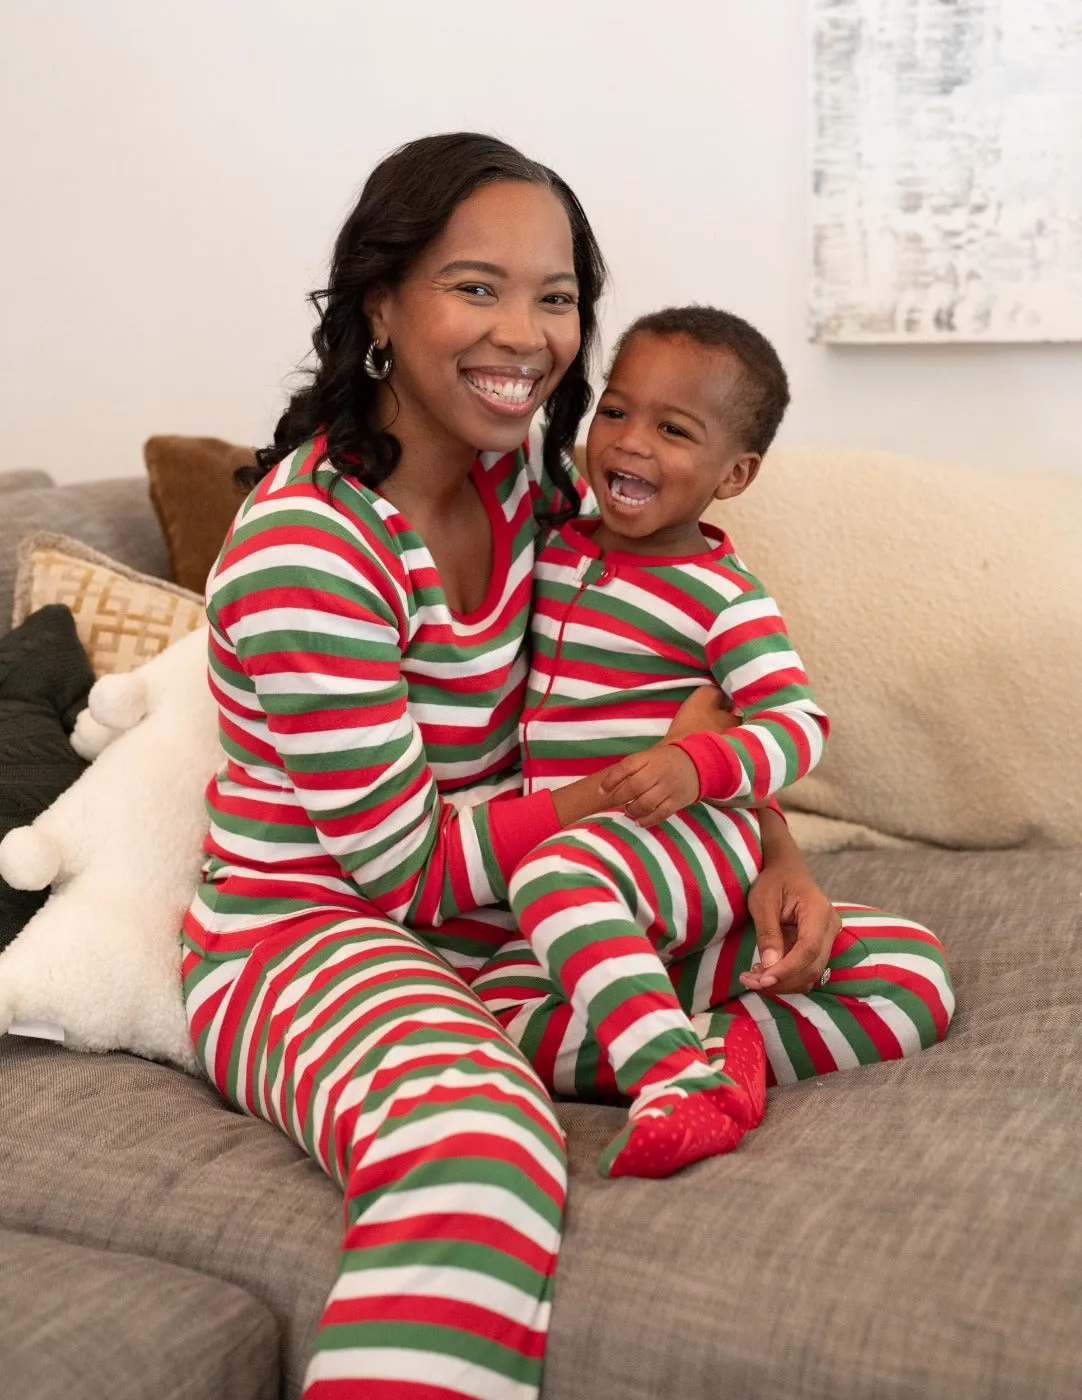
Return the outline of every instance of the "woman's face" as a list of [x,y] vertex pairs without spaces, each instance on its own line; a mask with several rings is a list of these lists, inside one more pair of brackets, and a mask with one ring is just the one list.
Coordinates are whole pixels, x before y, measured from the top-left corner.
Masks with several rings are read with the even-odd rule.
[[415,445],[429,451],[512,451],[524,438],[533,415],[555,388],[579,350],[578,291],[569,221],[561,201],[547,188],[524,182],[501,181],[481,187],[456,208],[442,233],[425,248],[400,286],[373,294],[366,308],[378,341],[392,346],[393,363],[383,421],[401,441],[404,457]]

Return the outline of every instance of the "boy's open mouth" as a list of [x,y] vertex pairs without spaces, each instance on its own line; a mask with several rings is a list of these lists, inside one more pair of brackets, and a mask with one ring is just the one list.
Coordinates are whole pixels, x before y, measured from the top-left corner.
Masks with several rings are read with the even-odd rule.
[[644,479],[633,474],[615,471],[610,471],[605,474],[610,496],[619,504],[633,508],[644,506],[657,495],[658,488]]

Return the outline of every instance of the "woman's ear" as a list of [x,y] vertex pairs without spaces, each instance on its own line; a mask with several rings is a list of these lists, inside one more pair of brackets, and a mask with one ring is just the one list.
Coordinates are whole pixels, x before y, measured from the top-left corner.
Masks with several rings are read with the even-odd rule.
[[387,344],[391,338],[387,318],[389,291],[385,286],[375,286],[367,292],[362,303],[362,307],[371,327],[373,338],[377,344],[383,346]]
[[736,458],[730,466],[729,470],[713,495],[716,500],[730,499],[740,494],[750,486],[757,475],[762,459],[758,453],[745,453]]

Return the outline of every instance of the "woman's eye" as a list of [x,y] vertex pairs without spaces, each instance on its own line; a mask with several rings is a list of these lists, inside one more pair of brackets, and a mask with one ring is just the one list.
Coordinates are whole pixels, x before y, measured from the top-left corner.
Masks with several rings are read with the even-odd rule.
[[482,284],[460,284],[455,289],[459,291],[471,296],[481,299],[490,297],[494,295],[492,289]]
[[562,308],[573,308],[578,304],[575,298],[572,294],[566,293],[551,293],[543,297],[543,304],[555,306]]

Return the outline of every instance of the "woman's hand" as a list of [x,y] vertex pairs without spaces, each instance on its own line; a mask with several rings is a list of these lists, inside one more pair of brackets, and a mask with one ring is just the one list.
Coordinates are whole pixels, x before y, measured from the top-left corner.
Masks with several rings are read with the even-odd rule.
[[750,971],[739,976],[745,989],[773,994],[809,992],[820,985],[842,920],[813,878],[784,821],[776,811],[767,809],[760,811],[764,858],[762,871],[749,892],[748,907],[756,927],[758,960]]
[[708,684],[696,687],[682,704],[673,719],[662,743],[671,745],[693,733],[710,732],[721,734],[740,723],[740,717],[729,710],[726,696],[717,685]]
[[650,828],[697,801],[700,793],[699,777],[694,762],[682,749],[662,742],[649,749],[629,756],[610,768],[602,775],[601,786],[613,807],[621,807],[641,828]]

